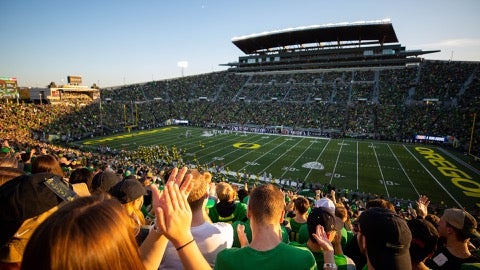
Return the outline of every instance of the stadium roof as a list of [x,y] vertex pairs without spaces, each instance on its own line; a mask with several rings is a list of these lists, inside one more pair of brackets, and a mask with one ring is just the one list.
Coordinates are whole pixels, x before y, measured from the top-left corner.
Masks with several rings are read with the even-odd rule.
[[390,43],[396,43],[398,40],[392,24],[387,18],[386,20],[354,22],[355,23],[343,23],[319,25],[291,28],[238,37],[234,37],[232,41],[236,46],[246,54],[251,54],[270,49],[294,45],[331,42],[344,42],[353,41],[361,43],[368,41],[374,41],[379,44]]

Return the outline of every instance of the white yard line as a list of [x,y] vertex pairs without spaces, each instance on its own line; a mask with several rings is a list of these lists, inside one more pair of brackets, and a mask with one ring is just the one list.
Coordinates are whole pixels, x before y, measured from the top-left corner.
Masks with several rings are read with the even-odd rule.
[[337,158],[332,172],[329,183],[331,184],[334,176],[335,172],[339,159],[343,146],[344,142],[344,140],[342,140],[341,146],[337,156]]
[[396,155],[391,148],[389,144],[387,144],[388,147],[393,156],[394,157],[401,168],[404,174],[407,178],[410,183],[417,194],[417,196],[420,196],[420,194],[416,188],[410,177],[408,175],[406,171],[403,166],[399,160]]
[[[261,171],[258,173],[261,174],[266,171],[269,167],[276,163],[276,161],[277,161],[287,154],[289,152],[288,150],[283,153],[283,154],[279,156]],[[296,143],[296,144],[289,148],[292,149],[296,146],[305,139],[303,138]],[[288,140],[286,140],[281,144],[280,144],[276,147],[271,150],[270,152],[272,151],[286,142]],[[266,153],[255,160],[255,161],[259,159],[269,153],[268,151],[267,153]],[[249,165],[245,166],[240,170],[240,171],[246,167]]]
[[[208,151],[208,154],[209,156],[214,154],[218,152],[223,152],[225,149],[230,148],[233,146],[231,145],[227,145],[221,148],[219,148],[214,145],[211,145],[206,148],[201,150],[202,151]],[[239,140],[238,136],[232,136],[232,139],[227,140],[230,142],[236,141],[234,142],[239,142]],[[225,153],[223,156],[220,157],[224,157],[231,154],[241,150],[242,149],[236,149],[233,151]],[[252,142],[248,142],[251,143],[256,143],[263,140],[266,140],[261,137],[260,138]],[[208,150],[211,148],[215,148],[216,150],[214,151]],[[270,142],[274,140],[272,140],[266,143],[267,144],[272,143]],[[224,165],[227,165],[231,163],[231,162],[227,164]],[[213,142],[216,140],[212,140]]]
[[388,198],[390,197],[386,183],[383,173],[383,172],[380,165],[377,153],[376,152],[375,147],[372,142],[371,145],[376,159],[377,163],[382,179],[383,184],[385,188],[387,197]]
[[[311,147],[314,143],[315,142],[311,142],[311,144],[299,155],[297,157],[290,165],[289,167],[292,167],[303,155],[307,150],[311,148]],[[282,179],[284,175],[289,171],[287,170],[285,170],[283,174],[280,177],[280,179]]]
[[425,164],[421,163],[419,159],[404,145],[403,146],[410,154],[424,169],[437,183],[445,192],[447,194],[448,194],[451,199],[461,208],[463,208],[463,207],[454,197],[439,181],[424,165]]
[[[242,155],[235,159],[234,159],[227,163],[225,163],[225,166],[235,163],[238,160],[252,153],[249,151],[246,152],[246,153]],[[223,157],[230,155],[230,154],[241,150],[242,149],[237,149],[232,152],[230,152],[224,155]],[[266,144],[270,144],[271,143],[277,139],[281,138],[279,137],[277,138],[266,143]],[[258,140],[254,142],[257,142],[263,140],[261,139]],[[270,151],[262,155],[263,156],[270,152]],[[272,149],[272,150],[277,148],[278,146]],[[242,168],[242,169],[246,167],[246,166]],[[240,171],[239,169],[238,171]]]
[[[328,140],[328,141],[325,145],[321,152],[319,154],[316,160],[317,163],[330,142],[332,141],[330,140]],[[311,173],[313,169],[311,168],[308,172],[304,179],[308,179],[308,178]]]
[[356,188],[358,191],[359,187],[359,157],[358,140],[356,143]]

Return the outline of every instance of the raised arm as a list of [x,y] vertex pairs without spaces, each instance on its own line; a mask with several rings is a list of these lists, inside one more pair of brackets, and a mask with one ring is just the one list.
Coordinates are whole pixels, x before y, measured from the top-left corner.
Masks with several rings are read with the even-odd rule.
[[201,253],[193,239],[190,229],[192,214],[187,199],[188,195],[193,187],[192,177],[190,174],[186,174],[188,169],[185,167],[179,170],[176,168],[173,169],[162,193],[161,194],[156,185],[151,185],[152,191],[153,208],[156,215],[155,220],[155,224],[140,248],[141,256],[146,269],[158,269],[158,268],[163,257],[168,240],[170,240],[178,250],[179,256],[185,269],[211,269]]

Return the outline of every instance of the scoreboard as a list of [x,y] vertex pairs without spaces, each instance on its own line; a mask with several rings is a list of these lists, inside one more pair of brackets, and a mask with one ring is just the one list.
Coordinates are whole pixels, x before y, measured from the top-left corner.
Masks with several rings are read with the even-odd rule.
[[80,76],[75,76],[69,75],[71,76],[67,76],[68,82],[71,85],[81,85],[82,83],[82,77]]
[[17,79],[12,77],[0,77],[0,99],[10,99],[17,98],[18,96],[18,88]]

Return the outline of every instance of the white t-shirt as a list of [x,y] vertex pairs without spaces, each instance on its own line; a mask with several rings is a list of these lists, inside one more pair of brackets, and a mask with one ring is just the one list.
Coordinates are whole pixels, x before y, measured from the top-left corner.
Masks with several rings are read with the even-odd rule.
[[[201,252],[212,268],[214,267],[216,256],[223,249],[232,247],[234,234],[231,224],[221,222],[213,223],[206,222],[199,226],[191,227],[192,234]],[[183,266],[175,248],[170,241],[167,245],[164,256],[161,262],[160,269],[164,270],[183,269]]]

